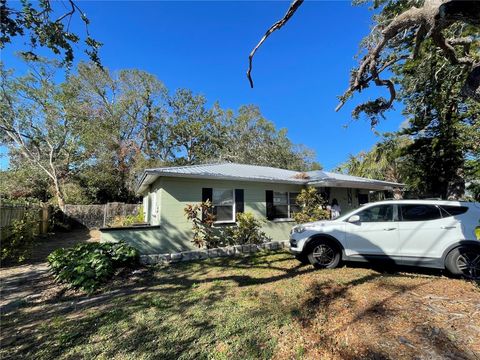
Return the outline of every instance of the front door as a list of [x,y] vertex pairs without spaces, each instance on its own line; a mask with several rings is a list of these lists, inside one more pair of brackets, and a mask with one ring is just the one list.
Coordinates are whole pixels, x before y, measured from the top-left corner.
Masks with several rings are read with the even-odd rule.
[[346,241],[348,249],[345,250],[347,256],[353,256],[370,255],[375,256],[388,255],[396,255],[395,250],[398,246],[398,225],[395,214],[396,209],[394,205],[386,204],[371,206],[355,214],[360,217],[360,221],[356,223],[347,222],[346,229]]

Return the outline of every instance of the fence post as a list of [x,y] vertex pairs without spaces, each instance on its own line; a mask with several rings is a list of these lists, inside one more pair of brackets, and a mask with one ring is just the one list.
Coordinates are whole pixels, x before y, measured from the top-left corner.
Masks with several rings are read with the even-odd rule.
[[103,227],[106,227],[106,223],[107,211],[107,207],[108,203],[104,204],[104,216],[103,223]]

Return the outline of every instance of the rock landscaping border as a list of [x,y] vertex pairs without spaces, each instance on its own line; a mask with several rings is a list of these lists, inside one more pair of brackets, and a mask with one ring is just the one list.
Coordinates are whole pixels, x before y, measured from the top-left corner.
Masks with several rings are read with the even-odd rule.
[[140,255],[140,262],[145,265],[160,264],[167,264],[186,261],[190,261],[222,257],[242,256],[252,254],[261,251],[276,251],[289,248],[289,240],[284,241],[275,241],[258,244],[254,244],[236,245],[218,248],[193,250],[175,253],[144,255]]

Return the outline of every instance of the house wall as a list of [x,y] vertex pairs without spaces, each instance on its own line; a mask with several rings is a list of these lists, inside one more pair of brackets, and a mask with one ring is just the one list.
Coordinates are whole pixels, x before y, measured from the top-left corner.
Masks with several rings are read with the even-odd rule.
[[291,228],[295,223],[291,221],[269,221],[265,219],[266,213],[265,190],[284,192],[298,192],[302,189],[301,185],[248,182],[221,180],[174,178],[167,177],[159,179],[150,186],[150,192],[144,196],[144,205],[146,209],[146,220],[153,226],[160,224],[160,228],[146,229],[133,229],[118,231],[109,231],[102,233],[102,241],[108,241],[123,240],[138,248],[142,254],[167,253],[196,249],[191,241],[193,235],[191,230],[192,224],[185,217],[184,208],[189,204],[197,203],[202,201],[202,188],[244,189],[244,211],[253,213],[256,218],[264,220],[263,231],[274,240],[287,240]]

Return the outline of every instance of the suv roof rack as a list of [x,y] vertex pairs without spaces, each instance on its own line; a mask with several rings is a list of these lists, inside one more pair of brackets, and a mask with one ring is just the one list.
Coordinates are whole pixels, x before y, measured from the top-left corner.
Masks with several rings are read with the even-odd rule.
[[439,198],[404,198],[400,199],[390,198],[386,198],[378,201],[401,201],[418,200],[432,200],[445,201],[449,201]]

